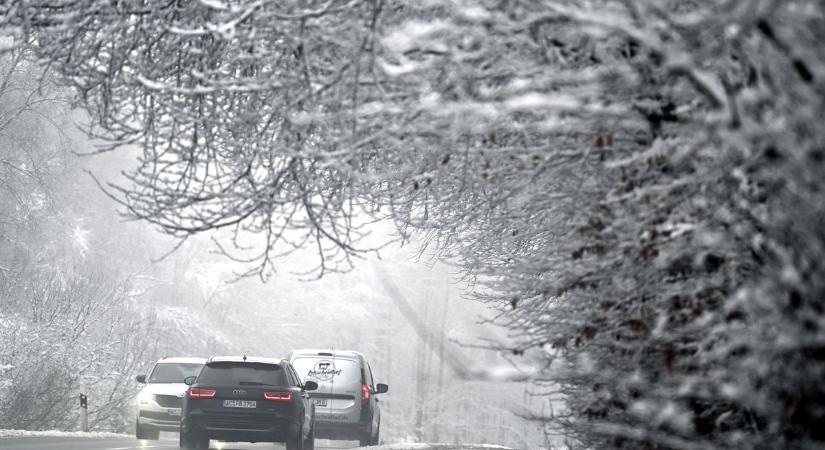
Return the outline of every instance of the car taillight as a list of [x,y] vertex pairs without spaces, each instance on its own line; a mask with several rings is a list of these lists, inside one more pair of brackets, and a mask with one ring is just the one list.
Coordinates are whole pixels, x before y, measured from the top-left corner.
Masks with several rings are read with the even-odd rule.
[[292,392],[288,391],[264,391],[264,398],[267,400],[282,402],[288,402],[292,401]]
[[362,384],[361,389],[362,387],[362,402],[367,403],[370,399],[370,390],[367,384]]
[[187,391],[190,398],[213,398],[216,394],[216,390],[211,389],[199,388],[191,388]]

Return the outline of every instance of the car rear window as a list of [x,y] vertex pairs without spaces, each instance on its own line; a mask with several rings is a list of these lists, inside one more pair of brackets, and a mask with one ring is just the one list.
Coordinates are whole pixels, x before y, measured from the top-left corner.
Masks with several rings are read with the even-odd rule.
[[198,383],[230,384],[249,385],[272,385],[283,386],[287,385],[285,372],[280,365],[275,364],[236,362],[214,362],[206,365],[201,372],[197,380]]
[[357,384],[361,384],[361,372],[359,363],[349,359],[336,359],[331,357],[299,356],[293,359],[292,363],[303,382],[310,381],[314,381],[320,384],[327,383],[336,383]]
[[183,383],[185,378],[191,376],[197,376],[203,365],[195,363],[159,363],[156,364],[147,381],[149,383]]

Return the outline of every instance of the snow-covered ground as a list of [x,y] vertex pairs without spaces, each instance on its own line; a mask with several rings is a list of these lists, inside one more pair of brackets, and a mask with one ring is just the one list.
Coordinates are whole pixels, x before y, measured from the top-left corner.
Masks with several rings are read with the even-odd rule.
[[[52,437],[82,438],[93,439],[119,439],[123,438],[128,439],[134,439],[134,435],[105,432],[55,431],[57,430],[46,431],[6,430],[0,429],[0,438]],[[420,443],[402,442],[370,447],[373,450],[488,450],[514,450],[509,447],[485,444],[458,444],[436,443]],[[161,440],[169,440],[163,438],[167,437],[165,432]],[[322,448],[333,448],[324,445]],[[334,441],[320,441],[323,442],[336,442]]]
[[0,429],[0,438],[17,437],[83,437],[92,439],[111,438],[134,438],[134,436],[125,434],[106,432],[91,432],[69,431],[58,431],[54,430],[46,431],[9,430]]
[[513,450],[509,447],[485,444],[465,444],[413,443],[396,443],[394,444],[389,444],[373,447],[370,449],[379,450],[428,450],[441,449],[445,450],[450,449],[475,450]]

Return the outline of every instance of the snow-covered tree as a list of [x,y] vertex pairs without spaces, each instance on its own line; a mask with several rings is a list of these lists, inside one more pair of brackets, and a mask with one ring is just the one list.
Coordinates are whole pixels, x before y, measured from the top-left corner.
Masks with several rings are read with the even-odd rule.
[[825,10],[814,0],[721,2],[593,0],[425,1],[134,1],[11,1],[3,11],[0,27],[36,40],[38,50],[74,89],[96,123],[91,131],[115,145],[140,144],[144,154],[129,183],[113,193],[131,213],[181,237],[218,227],[262,234],[262,244],[237,257],[250,258],[259,274],[268,274],[275,256],[296,246],[316,245],[321,271],[348,266],[368,218],[392,218],[403,235],[418,233],[445,257],[456,259],[476,285],[478,298],[502,309],[501,319],[521,343],[514,353],[540,349],[551,363],[537,381],[556,383],[568,406],[561,415],[546,418],[585,445],[602,448],[815,448],[823,439],[823,304],[823,132],[816,125],[823,112]]
[[[819,443],[821,366],[815,351],[822,336],[819,276],[822,239],[817,233],[822,215],[820,137],[815,123],[822,110],[822,6],[813,2],[757,2],[714,5],[650,2],[595,2],[584,7],[573,2],[511,2],[506,6],[464,9],[451,24],[414,42],[421,48],[440,48],[444,59],[430,64],[441,68],[465,46],[475,50],[473,64],[457,64],[450,80],[462,90],[440,90],[439,114],[424,123],[474,126],[486,133],[494,128],[478,118],[487,102],[452,117],[446,111],[459,100],[476,101],[492,74],[499,76],[496,94],[515,84],[528,94],[507,97],[490,115],[501,114],[508,101],[525,108],[502,122],[524,132],[516,153],[538,142],[552,169],[511,180],[499,176],[486,186],[485,199],[510,188],[526,185],[487,211],[471,206],[480,219],[462,209],[463,200],[446,208],[451,218],[448,228],[432,222],[434,240],[454,244],[467,269],[489,283],[481,296],[509,311],[503,318],[526,348],[537,347],[561,358],[547,379],[560,385],[569,410],[552,420],[592,447],[655,448],[814,448]],[[493,171],[514,174],[501,159],[489,158],[479,172],[485,181]],[[476,155],[507,155],[481,135]],[[569,160],[557,154],[570,141]],[[554,108],[573,106],[554,116]]]

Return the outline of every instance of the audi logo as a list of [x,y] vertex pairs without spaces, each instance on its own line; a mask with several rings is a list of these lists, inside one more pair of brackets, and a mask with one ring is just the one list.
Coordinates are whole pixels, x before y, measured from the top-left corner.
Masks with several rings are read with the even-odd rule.
[[236,389],[234,390],[233,391],[233,395],[246,395],[248,391],[240,389]]

